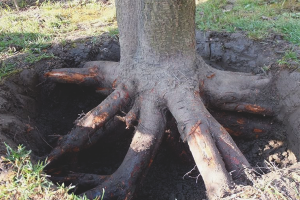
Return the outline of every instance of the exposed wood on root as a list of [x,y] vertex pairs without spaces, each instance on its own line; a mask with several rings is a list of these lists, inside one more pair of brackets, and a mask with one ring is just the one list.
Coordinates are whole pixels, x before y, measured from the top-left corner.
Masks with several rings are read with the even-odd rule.
[[81,68],[68,68],[56,69],[49,72],[45,73],[45,77],[52,81],[59,83],[66,83],[75,84],[93,87],[97,92],[105,95],[109,95],[113,90],[117,81],[117,76],[119,72],[119,62],[103,61],[92,61],[87,63]]
[[[212,137],[211,128],[212,127],[217,125],[213,123],[207,122],[212,117],[206,110],[199,97],[200,96],[188,93],[184,96],[176,96],[176,98],[168,98],[168,107],[178,123],[178,128],[180,132],[182,139],[187,141],[191,152],[202,177],[205,183],[206,189],[209,197],[213,199],[222,196],[223,192],[231,185],[231,178],[226,170],[225,165]],[[237,159],[242,160],[242,164],[249,165],[244,156],[240,153],[238,148],[233,148],[230,146],[225,146],[226,150],[220,153],[230,151],[238,155]],[[176,95],[176,91],[171,95]]]
[[[240,113],[227,112],[211,111],[212,116],[222,125],[215,128],[211,127],[212,130],[217,133],[221,131],[222,132],[224,128],[230,135],[235,138],[256,139],[270,134],[272,122],[270,118],[260,118],[256,119],[252,116],[245,116]],[[173,118],[171,118],[168,123],[166,131],[166,141],[168,146],[174,154],[178,155],[180,160],[184,162],[190,162],[192,158],[189,154],[189,150],[185,144],[180,140],[180,136],[177,129],[176,124],[176,120]],[[244,167],[240,168],[233,167],[229,164],[230,165],[225,168],[235,176],[240,175]],[[229,157],[225,158],[223,154],[228,154],[226,153],[222,153],[223,159],[231,161],[233,155],[229,152]],[[218,144],[218,139],[216,139],[216,144]],[[232,145],[231,142],[227,145]],[[220,141],[224,139],[219,138]],[[225,161],[225,163],[229,161]]]
[[[223,191],[229,188],[231,184],[231,178],[227,171],[232,172],[233,175],[240,175],[243,169],[250,167],[248,162],[238,148],[228,133],[227,130],[234,135],[246,136],[245,130],[252,132],[255,136],[267,131],[269,127],[266,123],[255,122],[243,117],[238,118],[230,115],[226,117],[229,120],[223,120],[225,114],[219,114],[215,116],[225,125],[225,129],[213,118],[204,106],[200,97],[202,90],[198,93],[185,92],[186,94],[180,96],[181,92],[171,92],[164,98],[168,99],[168,107],[178,123],[178,127],[180,131],[182,139],[187,142],[202,177],[205,183],[208,195],[212,199],[222,196]],[[74,129],[60,141],[58,146],[49,154],[49,159],[51,164],[66,153],[75,152],[92,145],[102,137],[101,129],[96,135],[96,130],[104,126],[106,122],[114,116],[120,108],[126,105],[131,101],[131,97],[135,94],[134,90],[127,91],[126,87],[119,86],[110,96],[97,107],[90,112],[83,118],[78,121]],[[74,182],[80,185],[86,185],[86,187],[98,186],[85,193],[91,198],[100,194],[103,187],[107,187],[112,196],[121,196],[126,197],[132,196],[134,185],[141,180],[141,175],[151,164],[153,160],[153,154],[145,150],[147,155],[143,155],[141,148],[143,146],[137,136],[142,133],[138,131],[135,135],[131,147],[123,163],[115,173],[105,178],[101,178],[100,182],[95,180],[87,181],[80,175],[81,179]],[[149,98],[154,90],[149,93],[143,93],[143,96],[136,96],[135,102],[130,110],[122,120],[126,123],[127,127],[131,127],[133,122],[139,121],[138,129],[150,130],[163,123],[159,120],[149,125],[143,125],[148,121],[155,117],[151,116],[145,118],[146,113],[151,113],[159,108],[151,103],[144,103],[150,100],[155,101],[156,96]],[[134,164],[133,160],[137,160],[137,165],[129,170],[131,174],[138,173],[137,178],[124,179],[126,169]],[[256,114],[268,114],[265,109],[258,106],[250,107],[252,109],[243,110],[251,113],[254,110]],[[52,73],[47,74],[54,81],[61,82],[65,81],[65,76],[57,76],[57,70]],[[80,81],[76,78],[81,76],[76,74],[75,78],[71,75],[67,77],[68,83],[85,84],[88,82]],[[116,82],[111,80],[108,84],[112,87],[107,90],[108,91],[115,86]],[[121,189],[115,183],[124,180]],[[243,130],[241,135],[235,128]],[[229,100],[227,96],[221,100]],[[207,91],[203,90],[205,95],[208,95]],[[243,111],[240,106],[238,111]],[[153,106],[149,110],[149,104]],[[224,109],[223,103],[220,109]],[[164,119],[164,113],[160,116]],[[89,71],[91,67],[85,68]],[[186,109],[186,111],[181,112],[179,111]],[[88,80],[92,77],[88,75]],[[99,82],[93,82],[94,85]],[[202,95],[203,100],[206,97]],[[216,78],[211,76],[210,79]],[[231,101],[226,104],[230,105]],[[95,76],[91,79],[95,80]],[[92,83],[90,79],[88,83]],[[163,132],[161,128],[158,129]],[[124,194],[131,194],[127,196]],[[73,72],[77,71],[72,69]]]
[[164,114],[160,111],[154,108],[153,108],[151,112],[142,109],[141,114],[141,122],[138,126],[129,149],[122,163],[115,173],[110,176],[106,177],[104,181],[94,188],[84,193],[90,199],[101,196],[102,188],[106,189],[104,199],[113,199],[117,198],[126,199],[131,199],[134,193],[135,187],[144,177],[144,175],[147,170],[151,165],[155,155],[158,150],[162,140],[165,126]]
[[48,160],[51,164],[66,153],[77,152],[84,148],[86,148],[90,146],[96,142],[102,137],[104,132],[97,132],[100,128],[104,126],[119,110],[122,107],[129,103],[130,99],[130,92],[120,88],[116,90],[109,96],[100,104],[88,113],[76,123],[76,126],[72,129],[70,133],[60,138],[58,146],[52,150],[52,151],[49,155]]
[[270,133],[272,123],[271,118],[254,118],[253,115],[249,116],[245,116],[239,113],[217,112],[213,112],[215,113],[212,113],[215,118],[226,130],[231,136],[239,138],[259,138],[265,136]]

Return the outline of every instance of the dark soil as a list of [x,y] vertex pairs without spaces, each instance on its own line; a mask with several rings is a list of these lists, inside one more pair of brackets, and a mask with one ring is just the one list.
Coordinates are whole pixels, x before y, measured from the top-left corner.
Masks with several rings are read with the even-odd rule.
[[[57,58],[41,61],[13,76],[6,79],[0,86],[0,154],[4,155],[6,151],[2,141],[13,147],[17,144],[23,144],[36,155],[40,156],[47,155],[55,144],[59,135],[67,134],[73,126],[73,122],[82,114],[99,104],[105,98],[90,88],[80,86],[64,84],[54,84],[45,79],[43,74],[51,69],[59,68],[82,67],[85,62],[96,60],[109,60],[118,61],[120,57],[118,41],[103,35],[97,44],[91,42],[90,38],[83,39],[67,44],[62,49],[60,44],[55,45],[48,49],[48,53],[53,53]],[[276,63],[291,46],[280,38],[276,37],[263,41],[254,41],[247,39],[242,33],[209,33],[197,32],[197,49],[200,55],[204,57],[206,62],[219,69],[255,73],[253,74],[277,72],[281,70]],[[196,184],[196,179],[187,177],[183,179],[184,175],[194,167],[194,161],[183,159],[164,142],[149,171],[144,181],[137,190],[135,199],[145,200],[150,199],[164,200],[168,199],[172,200],[176,199],[181,200],[206,199],[205,190],[201,177]],[[114,172],[122,161],[131,141],[133,130],[126,130],[120,121],[120,126],[92,148],[84,151],[75,156],[67,158],[61,165],[64,172],[72,171],[99,174],[110,174]],[[236,143],[252,165],[262,167],[266,166],[264,161],[273,162],[280,167],[287,167],[297,161],[288,144],[288,129],[282,120],[275,118],[272,120],[272,129],[265,137],[249,139],[236,139]],[[264,70],[264,66],[270,67],[269,71]],[[192,175],[197,176],[197,171]]]

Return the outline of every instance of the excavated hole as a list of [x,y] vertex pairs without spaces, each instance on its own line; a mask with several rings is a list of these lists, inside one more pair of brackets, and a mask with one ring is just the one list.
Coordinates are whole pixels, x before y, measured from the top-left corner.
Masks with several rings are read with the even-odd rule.
[[[89,42],[80,42],[76,45],[71,45],[67,51],[61,52],[60,48],[53,48],[53,52],[60,56],[60,60],[42,61],[36,64],[34,68],[25,70],[19,74],[7,79],[1,87],[0,100],[0,120],[1,140],[11,145],[15,144],[24,144],[36,154],[40,156],[47,155],[55,144],[58,136],[66,134],[72,129],[74,121],[83,113],[87,112],[101,102],[105,97],[95,93],[91,88],[65,84],[55,84],[43,79],[43,73],[49,69],[63,67],[81,67],[84,62],[98,59],[119,60],[119,46],[114,40],[97,46],[88,46]],[[261,67],[270,65],[281,56],[276,54],[276,48],[280,49],[284,47],[273,47],[251,41],[238,34],[226,34],[204,33],[197,32],[198,51],[212,66],[226,70],[250,72],[255,73],[266,73]],[[204,183],[199,179],[197,184],[195,179],[189,178],[182,179],[183,175],[194,167],[194,161],[182,160],[164,141],[142,185],[137,190],[135,199],[158,199],[176,199],[181,200],[205,199]],[[100,141],[93,147],[77,154],[77,156],[67,157],[60,163],[62,174],[72,171],[76,172],[102,174],[112,174],[121,163],[130,144],[134,129],[126,130],[124,125],[120,122],[120,127]],[[281,166],[287,166],[295,162],[293,155],[288,149],[287,136],[285,132],[286,128],[280,122],[271,119],[273,127],[269,134],[264,137],[256,139],[236,139],[237,144],[253,166],[264,166],[263,160],[271,161]],[[0,148],[1,155],[5,153],[3,144]],[[184,147],[176,152],[183,152]],[[75,192],[80,194],[81,190]],[[257,117],[252,115],[248,116]]]

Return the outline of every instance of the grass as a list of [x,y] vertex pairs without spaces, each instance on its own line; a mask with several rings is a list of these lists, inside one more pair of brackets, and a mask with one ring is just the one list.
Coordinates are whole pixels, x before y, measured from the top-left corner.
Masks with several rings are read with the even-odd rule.
[[[20,11],[15,11],[14,6],[10,7],[4,3],[10,1],[1,1],[0,14],[0,60],[3,62],[11,58],[21,58],[17,62],[24,62],[29,65],[46,58],[53,58],[54,54],[48,54],[46,49],[54,43],[66,44],[78,37],[96,37],[107,31],[111,37],[119,36],[116,20],[116,11],[113,3],[107,5],[100,3],[95,0],[89,0],[81,1],[77,0],[63,1],[46,1],[36,6],[29,6],[25,4],[27,0],[23,0],[19,2]],[[300,45],[300,14],[299,10],[300,4],[299,0],[272,0],[268,1],[264,0],[231,0],[232,4],[225,0],[196,0],[197,4],[196,17],[196,23],[198,28],[202,30],[227,31],[230,32],[241,31],[245,31],[250,38],[259,39],[267,37],[271,34],[278,34],[284,36],[285,39],[297,45]],[[20,55],[25,55],[25,59],[20,57]]]
[[[116,16],[115,7],[113,5],[107,5],[91,0],[84,1],[75,1],[59,2],[46,1],[37,7],[29,7],[25,10],[17,11],[8,6],[4,6],[0,7],[0,60],[4,61],[9,58],[17,56],[21,54],[26,54],[26,61],[30,61],[29,65],[41,59],[48,58],[53,56],[46,53],[46,49],[54,43],[62,43],[80,36],[90,37],[91,36],[98,36],[105,32],[111,32],[111,34],[118,34],[111,30],[116,30]],[[26,2],[25,0],[21,2]]]
[[109,28],[108,31],[109,35],[112,37],[118,36],[119,35],[119,31],[117,27],[113,28]]
[[293,62],[296,67],[296,69],[299,68],[300,64],[300,57],[298,57],[296,52],[293,50],[288,50],[290,51],[286,51],[283,57],[279,60],[278,59],[278,64],[282,67],[292,68],[295,66],[291,66],[291,62],[292,64]]
[[2,66],[0,66],[0,82],[2,81],[4,77],[8,76],[19,71],[20,70],[15,69],[15,65],[10,63],[6,63],[8,64],[2,64]]
[[32,64],[43,59],[51,58],[55,58],[55,56],[51,53],[52,54],[45,53],[41,53],[36,55],[30,54],[25,58],[25,60],[26,62]]
[[282,35],[286,40],[296,45],[300,45],[300,0],[273,0],[269,1],[263,0],[242,0],[230,1],[231,3],[225,0],[197,0],[196,19],[196,23],[198,28],[202,30],[224,31],[231,32],[242,31],[246,32],[249,37],[255,39],[262,39],[274,34]]
[[281,200],[296,199],[300,199],[300,167],[299,163],[295,164],[288,168],[278,169],[274,163],[265,162],[266,166],[265,169],[268,169],[269,173],[258,176],[254,174],[259,174],[257,171],[254,173],[253,170],[246,170],[249,179],[253,185],[251,186],[243,186],[241,185],[233,189],[227,197],[223,198],[224,200],[247,199],[274,199]]
[[[0,199],[6,200],[11,199],[27,200],[28,199],[43,199],[52,200],[56,199],[77,200],[87,200],[86,196],[80,197],[73,194],[68,194],[68,191],[74,187],[72,186],[65,187],[64,185],[56,186],[51,182],[47,179],[47,175],[43,173],[43,170],[46,165],[46,161],[44,162],[38,162],[37,164],[33,164],[30,160],[30,151],[28,151],[22,146],[18,146],[17,150],[12,149],[12,148],[5,144],[7,149],[7,154],[5,158],[2,158],[2,161],[9,170],[7,172],[1,171],[2,178],[0,175]],[[102,200],[104,196],[104,192],[101,198]]]

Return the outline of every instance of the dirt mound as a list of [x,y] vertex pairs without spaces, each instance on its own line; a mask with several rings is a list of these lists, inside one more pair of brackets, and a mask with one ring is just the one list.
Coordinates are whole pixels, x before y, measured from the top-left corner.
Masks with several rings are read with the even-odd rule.
[[[109,60],[118,61],[120,58],[118,41],[107,38],[96,44],[92,43],[89,38],[85,40],[79,40],[67,45],[63,48],[58,44],[49,49],[57,58],[40,61],[31,68],[25,69],[20,73],[6,79],[0,86],[0,154],[4,155],[6,151],[2,141],[6,141],[11,147],[15,144],[23,144],[39,156],[47,155],[55,144],[60,135],[64,135],[72,129],[74,121],[82,114],[99,104],[104,97],[96,93],[91,89],[86,87],[64,84],[55,84],[48,81],[44,78],[44,73],[54,68],[81,67],[86,61],[101,60]],[[265,41],[252,41],[239,33],[209,33],[197,32],[197,49],[200,55],[204,57],[206,62],[219,69],[255,73],[273,73],[277,83],[275,86],[281,95],[279,101],[276,93],[271,93],[278,104],[278,108],[281,109],[279,116],[269,119],[272,124],[271,132],[263,137],[254,139],[236,139],[237,144],[253,166],[265,167],[264,159],[281,167],[286,167],[296,162],[295,154],[300,158],[300,148],[298,144],[300,140],[300,119],[298,119],[300,110],[300,74],[296,71],[292,72],[286,71],[278,73],[279,69],[276,63],[281,57],[285,49],[290,49],[291,45],[276,37]],[[184,161],[164,143],[162,148],[154,161],[142,186],[137,190],[136,199],[179,199],[204,199],[205,195],[203,182],[199,179],[197,183],[193,178],[183,178],[184,174],[194,167],[193,161]],[[68,161],[64,163],[64,170],[74,170],[78,172],[102,174],[110,174],[119,166],[129,146],[133,130],[120,130],[114,132],[125,132],[120,139],[113,133],[105,138],[92,148],[78,154],[77,160]],[[270,66],[271,71],[265,71],[263,66]]]
[[[119,44],[112,40],[104,42],[100,42],[96,45],[92,44],[89,37],[85,42],[79,40],[62,48],[58,45],[54,45],[49,51],[58,57],[55,59],[43,60],[37,63],[31,68],[25,68],[19,73],[2,82],[0,86],[0,128],[1,136],[5,137],[4,141],[12,140],[17,144],[23,144],[33,150],[36,155],[44,155],[51,148],[50,144],[54,137],[48,135],[62,134],[66,134],[72,127],[74,121],[80,113],[86,112],[101,101],[102,97],[96,94],[88,88],[83,88],[66,85],[56,85],[45,80],[44,75],[45,72],[55,68],[74,67],[81,67],[86,61],[100,59],[119,60],[119,54],[115,50],[115,46]],[[6,150],[1,143],[0,152],[3,154]],[[106,49],[113,49],[111,51]]]
[[[265,73],[265,67],[275,67],[279,59],[281,59],[285,52],[291,49],[297,50],[297,47],[284,41],[281,36],[275,35],[263,41],[257,41],[248,39],[241,33],[228,33],[224,32],[220,33],[216,32],[206,32],[196,31],[197,48],[197,52],[205,59],[207,63],[216,68],[222,70],[241,72],[252,73],[254,74]],[[299,52],[300,55],[300,49]]]

